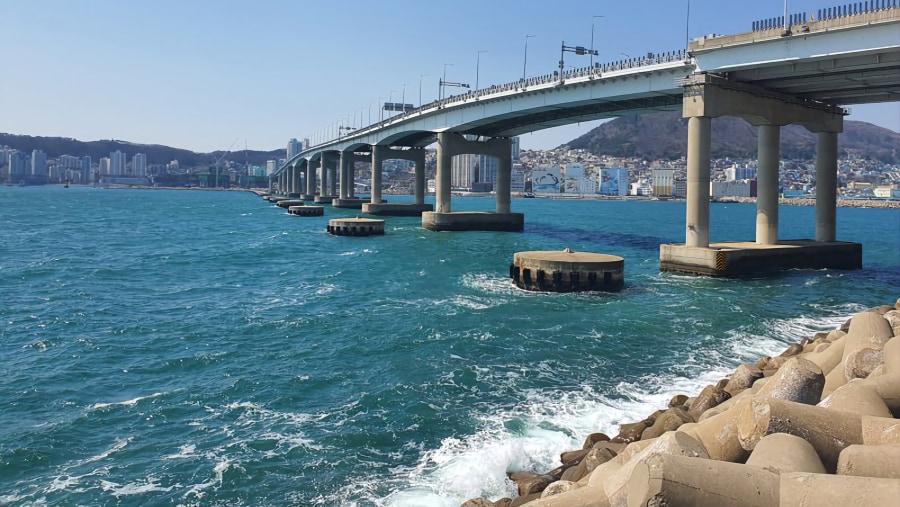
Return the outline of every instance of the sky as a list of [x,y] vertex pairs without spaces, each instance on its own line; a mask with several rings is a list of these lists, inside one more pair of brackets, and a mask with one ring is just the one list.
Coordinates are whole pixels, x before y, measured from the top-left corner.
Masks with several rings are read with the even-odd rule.
[[[688,37],[748,32],[753,21],[782,15],[785,0],[689,0],[660,0],[565,0],[456,0],[452,2],[429,0],[0,0],[0,132],[23,135],[72,137],[84,141],[111,139],[147,144],[160,144],[202,152],[239,149],[268,150],[284,148],[290,138],[304,138],[335,124],[359,126],[377,118],[381,101],[420,104],[437,99],[439,79],[482,87],[514,81],[522,77],[548,74],[558,68],[560,45],[594,47],[599,53],[594,62],[610,62],[630,56],[684,49]],[[522,149],[552,149],[598,126],[597,121],[535,132],[521,136]],[[849,119],[865,121],[900,132],[900,103],[852,106]],[[788,0],[788,12],[811,12],[832,4],[822,0]],[[589,66],[590,57],[566,53],[565,65]],[[462,90],[447,88],[449,95]]]

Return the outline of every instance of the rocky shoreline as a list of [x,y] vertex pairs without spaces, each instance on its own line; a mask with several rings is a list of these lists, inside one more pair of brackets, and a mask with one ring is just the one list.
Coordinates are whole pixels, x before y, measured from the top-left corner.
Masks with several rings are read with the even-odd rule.
[[518,487],[518,497],[493,501],[483,498],[469,499],[460,507],[580,507],[637,506],[661,507],[778,506],[900,506],[900,298],[893,306],[885,305],[856,314],[837,329],[802,339],[777,356],[738,366],[730,377],[708,386],[693,398],[681,394],[642,421],[621,425],[616,436],[597,433],[589,435],[581,448],[560,454],[560,466],[548,472],[514,473],[508,476]]

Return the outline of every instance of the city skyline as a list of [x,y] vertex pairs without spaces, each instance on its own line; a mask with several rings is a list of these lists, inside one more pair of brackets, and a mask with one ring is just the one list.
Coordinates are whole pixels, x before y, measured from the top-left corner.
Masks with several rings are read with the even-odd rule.
[[[484,87],[551,72],[558,67],[560,41],[596,48],[597,57],[567,55],[565,67],[630,58],[653,52],[683,49],[687,39],[713,33],[748,32],[754,20],[782,15],[784,0],[766,0],[747,5],[726,5],[710,0],[696,0],[686,1],[646,1],[639,10],[631,3],[572,1],[562,8],[554,4],[500,1],[487,4],[466,0],[449,7],[402,0],[376,6],[339,2],[311,2],[293,5],[267,1],[252,5],[238,1],[161,2],[134,4],[99,0],[75,4],[54,0],[0,0],[7,42],[16,50],[0,52],[0,64],[7,69],[23,69],[4,76],[5,92],[0,99],[0,132],[28,135],[73,137],[81,140],[120,139],[135,143],[177,146],[199,152],[225,151],[235,144],[265,151],[284,147],[290,138],[301,140],[331,126],[360,126],[379,119],[381,102],[420,104],[438,98],[438,79]],[[551,149],[596,127],[600,120],[522,135],[524,149]],[[851,106],[848,119],[866,121],[900,133],[900,103]],[[814,12],[823,2],[787,1],[789,12]],[[342,23],[315,23],[314,19],[338,20]],[[447,95],[465,90],[446,87]],[[134,30],[137,19],[145,29]]]

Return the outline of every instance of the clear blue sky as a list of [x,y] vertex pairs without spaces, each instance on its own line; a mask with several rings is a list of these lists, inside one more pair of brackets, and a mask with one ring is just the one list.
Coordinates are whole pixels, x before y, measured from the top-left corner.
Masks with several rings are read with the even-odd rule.
[[[592,21],[598,62],[684,48],[686,38],[711,33],[729,34],[749,31],[753,20],[782,15],[784,0],[691,0],[688,24],[688,0],[548,1],[520,0],[386,0],[382,1],[342,0],[0,0],[0,133],[73,137],[81,140],[116,139],[140,143],[162,144],[199,151],[225,150],[230,147],[266,150],[284,147],[290,137],[301,138],[345,118],[368,121],[369,107],[376,118],[379,100],[419,104],[420,79],[423,103],[435,99],[446,63],[447,81],[475,83],[477,55],[480,51],[479,86],[518,80],[523,72],[525,34],[536,34],[528,42],[527,75],[551,73],[558,65],[560,43],[590,46]],[[522,148],[552,148],[598,125],[594,122],[523,135]],[[851,118],[900,131],[900,103],[853,107]],[[788,0],[789,12],[811,12],[835,2]],[[566,63],[586,67],[590,57],[566,53]]]

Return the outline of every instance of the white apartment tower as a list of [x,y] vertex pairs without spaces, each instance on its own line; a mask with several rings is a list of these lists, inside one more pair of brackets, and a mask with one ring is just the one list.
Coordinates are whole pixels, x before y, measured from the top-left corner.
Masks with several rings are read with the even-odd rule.
[[31,176],[48,176],[47,158],[46,154],[41,150],[34,149],[32,153],[31,160]]
[[134,176],[143,177],[147,175],[147,159],[146,154],[138,153],[133,156],[132,161],[132,175]]
[[126,154],[118,150],[110,153],[109,161],[110,160],[109,174],[113,176],[122,176],[126,175],[126,167],[127,163]]
[[289,160],[299,153],[302,149],[302,143],[295,138],[291,138],[288,143],[286,152],[287,156],[287,160]]

